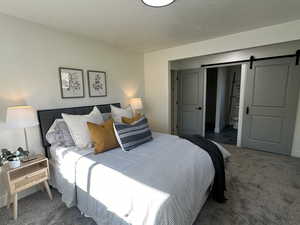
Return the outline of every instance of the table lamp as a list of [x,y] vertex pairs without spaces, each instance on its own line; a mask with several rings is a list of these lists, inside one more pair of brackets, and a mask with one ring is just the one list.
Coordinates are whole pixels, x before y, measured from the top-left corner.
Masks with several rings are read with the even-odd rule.
[[141,98],[131,98],[130,100],[130,104],[134,111],[137,112],[141,111],[143,109],[143,105],[142,100]]
[[37,126],[39,124],[38,122],[36,110],[33,107],[29,106],[16,106],[14,107],[8,107],[7,110],[7,114],[6,121],[9,127],[14,128],[22,128],[25,130],[24,131],[26,150],[29,151],[28,142],[28,138],[26,128]]

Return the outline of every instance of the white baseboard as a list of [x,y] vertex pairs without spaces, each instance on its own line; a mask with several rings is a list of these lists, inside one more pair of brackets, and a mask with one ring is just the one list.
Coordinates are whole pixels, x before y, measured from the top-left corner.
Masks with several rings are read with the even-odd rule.
[[[40,190],[39,187],[40,186],[36,186],[34,187],[33,187],[29,189],[19,193],[18,195],[18,199],[21,199],[34,193]],[[6,207],[7,201],[7,194],[2,194],[4,195],[0,196],[0,208],[4,207],[5,205]]]
[[296,152],[292,152],[292,157],[299,158],[300,158],[300,151]]
[[220,128],[216,127],[215,126],[214,133],[220,133]]
[[2,195],[1,197],[0,195],[0,208],[4,207],[6,204],[6,199],[7,199],[6,195]]

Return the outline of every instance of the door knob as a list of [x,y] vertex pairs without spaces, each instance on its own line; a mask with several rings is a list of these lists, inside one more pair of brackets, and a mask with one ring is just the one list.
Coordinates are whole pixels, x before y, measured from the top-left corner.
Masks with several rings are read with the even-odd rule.
[[201,108],[200,106],[195,109],[197,110],[202,110],[202,106]]

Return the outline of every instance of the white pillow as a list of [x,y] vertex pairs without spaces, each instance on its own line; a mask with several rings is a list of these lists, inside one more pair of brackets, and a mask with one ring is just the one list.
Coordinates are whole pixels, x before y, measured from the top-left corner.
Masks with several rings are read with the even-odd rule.
[[87,125],[87,122],[98,124],[98,125],[104,122],[103,119],[101,112],[99,111],[97,107],[94,107],[90,114],[86,115],[76,115],[66,114],[62,113],[62,116],[66,123],[70,131],[72,137],[77,147],[84,148],[90,146],[92,143]]
[[112,119],[112,117],[111,113],[102,113],[103,120],[106,121],[110,119]]
[[122,117],[132,118],[133,116],[133,111],[131,107],[132,106],[129,106],[126,108],[125,109],[113,106],[112,104],[111,106],[110,104],[112,117],[115,123],[116,122],[122,123]]

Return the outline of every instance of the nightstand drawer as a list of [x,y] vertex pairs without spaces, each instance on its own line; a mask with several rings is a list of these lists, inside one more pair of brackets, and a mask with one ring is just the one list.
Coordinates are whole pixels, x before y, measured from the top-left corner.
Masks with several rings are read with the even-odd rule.
[[19,192],[47,180],[48,178],[48,170],[49,169],[45,168],[34,172],[35,173],[28,174],[20,178],[15,180],[12,182],[12,186],[13,192]]

